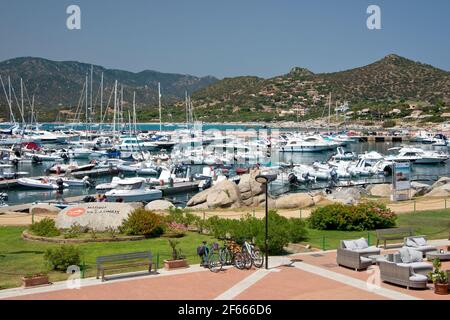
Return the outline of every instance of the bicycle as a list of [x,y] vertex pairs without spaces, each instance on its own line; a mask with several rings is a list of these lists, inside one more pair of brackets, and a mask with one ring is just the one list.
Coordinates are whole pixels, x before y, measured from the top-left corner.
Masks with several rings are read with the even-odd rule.
[[216,273],[222,270],[223,268],[222,262],[219,253],[219,247],[218,243],[214,243],[209,247],[208,248],[205,244],[203,245],[204,251],[203,255],[201,256],[202,260],[201,266],[208,267],[210,271]]
[[243,253],[247,256],[250,261],[250,267],[247,266],[248,269],[251,268],[252,263],[256,268],[260,268],[263,266],[264,260],[259,249],[256,249],[254,244],[247,241],[245,241],[243,247]]

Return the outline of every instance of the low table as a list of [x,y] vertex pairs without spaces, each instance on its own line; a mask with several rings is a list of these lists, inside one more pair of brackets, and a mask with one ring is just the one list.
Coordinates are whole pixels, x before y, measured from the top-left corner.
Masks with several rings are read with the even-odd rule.
[[438,258],[442,261],[445,261],[450,260],[450,253],[449,251],[445,251],[442,253],[439,251],[432,251],[426,253],[426,258],[430,261],[434,260],[434,259]]
[[373,264],[375,264],[379,261],[382,260],[386,260],[387,258],[387,256],[385,255],[371,255],[367,257],[367,258],[371,259]]

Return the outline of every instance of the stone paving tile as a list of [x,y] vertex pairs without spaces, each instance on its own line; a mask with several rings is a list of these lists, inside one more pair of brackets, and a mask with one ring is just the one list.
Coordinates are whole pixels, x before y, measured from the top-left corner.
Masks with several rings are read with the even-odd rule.
[[[366,281],[374,272],[379,274],[379,269],[375,264],[372,271],[362,270],[364,271],[356,271],[352,269],[341,267],[336,264],[336,251],[326,253],[320,257],[314,257],[310,255],[306,255],[298,256],[303,262],[328,270],[349,276],[361,280]],[[422,299],[433,300],[450,300],[450,295],[442,296],[434,294],[433,289],[433,284],[429,284],[427,290],[417,290],[413,289],[407,290],[406,288],[387,283],[381,283],[381,287],[388,289],[393,290],[412,296]],[[450,270],[450,261],[442,261],[442,270]],[[397,250],[388,250],[392,252]]]
[[196,272],[170,276],[158,277],[135,278],[128,281],[118,281],[110,280],[109,282],[99,285],[86,286],[79,289],[69,289],[44,293],[34,294],[17,297],[11,299],[18,300],[106,300],[110,299],[117,300],[163,300],[167,299],[178,300],[209,300],[213,299],[254,272],[254,270],[247,270],[243,271],[232,268],[219,273],[205,272]]
[[293,267],[279,267],[280,272],[272,272],[258,282],[236,297],[237,300],[255,299],[260,300],[321,300],[325,299],[330,300],[387,300],[382,296],[331,280],[303,271]]

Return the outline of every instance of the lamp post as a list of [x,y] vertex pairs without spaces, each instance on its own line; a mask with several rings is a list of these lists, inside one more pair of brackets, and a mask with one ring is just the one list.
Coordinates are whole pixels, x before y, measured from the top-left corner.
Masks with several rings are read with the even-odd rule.
[[276,174],[269,174],[271,173],[263,174],[264,173],[257,175],[255,178],[256,181],[264,185],[265,197],[265,268],[268,269],[268,187],[269,183],[275,180],[276,180],[277,176]]

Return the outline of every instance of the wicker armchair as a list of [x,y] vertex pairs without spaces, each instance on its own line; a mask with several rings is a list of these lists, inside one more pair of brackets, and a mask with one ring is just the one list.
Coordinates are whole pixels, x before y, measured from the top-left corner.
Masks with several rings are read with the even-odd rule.
[[350,268],[355,269],[355,271],[367,269],[368,267],[372,265],[372,259],[366,257],[366,253],[349,250],[348,249],[338,248],[337,251],[337,256],[336,260],[338,265]]
[[412,248],[413,249],[422,252],[423,257],[425,257],[427,252],[437,251],[436,250],[438,249],[434,246],[428,245],[428,244],[420,246],[408,246],[407,242],[410,240],[414,241],[415,238],[422,238],[426,239],[426,236],[411,236],[409,237],[405,237],[404,240],[404,247]]
[[428,280],[426,276],[419,274],[415,274],[410,266],[399,265],[393,262],[385,260],[386,261],[379,261],[380,277],[383,282],[387,282],[399,285],[404,286],[408,289],[411,288],[426,289]]

